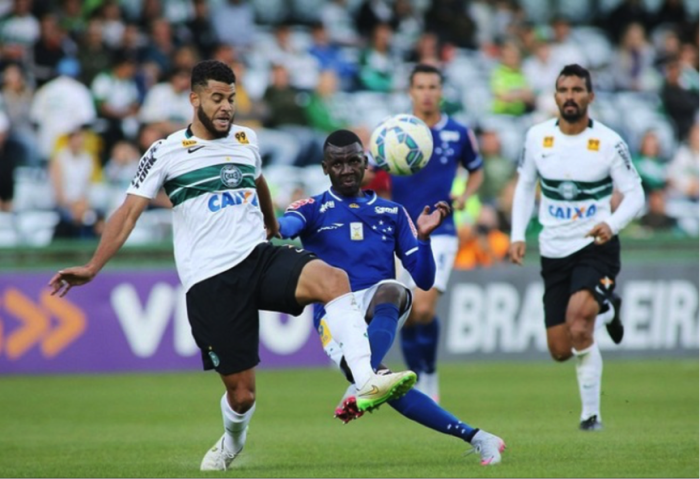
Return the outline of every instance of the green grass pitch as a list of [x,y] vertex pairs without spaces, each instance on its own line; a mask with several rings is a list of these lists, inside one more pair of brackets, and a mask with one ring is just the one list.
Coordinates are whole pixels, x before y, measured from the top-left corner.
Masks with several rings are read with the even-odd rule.
[[257,384],[258,400],[246,449],[231,471],[202,474],[198,469],[202,455],[222,433],[218,403],[222,390],[216,374],[200,372],[186,373],[76,376],[0,377],[0,477],[698,477],[698,360],[610,360],[605,363],[603,394],[604,431],[589,433],[578,431],[579,401],[573,364],[547,362],[443,364],[440,371],[442,404],[462,420],[504,437],[508,446],[500,466],[480,467],[477,455],[462,456],[469,446],[454,437],[445,436],[404,419],[388,406],[345,426],[332,418],[332,411],[345,387],[343,377],[330,369],[259,371]]

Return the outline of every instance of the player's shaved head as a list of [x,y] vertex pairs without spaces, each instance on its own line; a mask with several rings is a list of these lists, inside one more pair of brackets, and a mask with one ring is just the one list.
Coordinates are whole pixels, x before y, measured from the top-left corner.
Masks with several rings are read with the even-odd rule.
[[351,131],[347,130],[336,130],[328,136],[324,143],[323,147],[324,151],[331,145],[337,147],[342,147],[349,146],[355,143],[359,143],[362,147],[362,143],[358,135]]

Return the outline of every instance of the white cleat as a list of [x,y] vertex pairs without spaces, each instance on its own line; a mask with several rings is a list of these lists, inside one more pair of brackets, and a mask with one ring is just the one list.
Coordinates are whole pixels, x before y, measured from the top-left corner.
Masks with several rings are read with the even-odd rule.
[[387,401],[397,399],[403,396],[412,388],[418,378],[415,373],[411,371],[403,371],[395,373],[387,372],[374,375],[363,387],[358,389],[356,393],[356,399],[357,409],[361,412],[372,411]]
[[204,456],[200,466],[200,471],[227,471],[234,459],[239,455],[242,450],[242,448],[236,453],[231,453],[225,450],[224,443],[225,433],[207,452]]
[[480,454],[481,461],[481,465],[495,465],[501,462],[501,453],[505,450],[506,446],[505,442],[499,437],[479,429],[470,442],[473,447],[473,450],[468,452],[476,452]]

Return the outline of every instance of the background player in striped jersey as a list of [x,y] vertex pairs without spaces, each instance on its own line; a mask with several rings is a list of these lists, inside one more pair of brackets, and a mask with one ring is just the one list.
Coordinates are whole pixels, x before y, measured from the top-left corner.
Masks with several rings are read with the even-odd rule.
[[[456,210],[461,210],[470,196],[476,193],[483,180],[482,162],[474,135],[468,128],[452,119],[441,111],[442,87],[442,75],[438,69],[430,65],[418,64],[410,74],[409,91],[413,106],[412,113],[426,123],[431,129],[434,145],[433,155],[424,169],[410,176],[392,176],[392,199],[406,208],[411,217],[415,222],[425,205],[446,201]],[[438,402],[439,396],[436,362],[439,339],[439,321],[436,315],[436,307],[440,297],[447,287],[458,248],[458,239],[453,218],[451,213],[432,234],[432,247],[437,269],[434,286],[427,291],[414,289],[414,304],[409,318],[401,333],[401,346],[407,365],[419,375],[417,387]],[[464,193],[457,197],[451,197],[451,190],[460,164],[469,172]],[[411,288],[415,286],[409,274],[401,274],[400,279]]]
[[[640,179],[632,163],[627,145],[617,133],[588,116],[588,105],[595,99],[590,74],[584,67],[573,64],[565,66],[556,80],[555,98],[561,117],[534,126],[528,131],[518,170],[519,176],[513,201],[510,255],[513,263],[521,264],[526,251],[525,232],[533,211],[535,190],[539,179],[541,190],[539,220],[543,227],[539,240],[543,280],[545,285],[544,302],[548,347],[554,360],[562,362],[574,356],[582,406],[580,429],[585,430],[601,430],[600,397],[603,362],[594,334],[595,326],[605,324],[614,343],[621,342],[624,332],[620,319],[620,298],[613,294],[616,277],[620,270],[620,242],[617,235],[644,207],[644,196]],[[613,214],[610,203],[614,187],[625,196]]]
[[[299,237],[306,248],[328,263],[347,271],[356,300],[365,314],[372,353],[372,367],[387,370],[380,363],[392,345],[397,329],[401,328],[411,309],[412,295],[410,289],[395,280],[395,253],[420,289],[427,290],[432,287],[435,275],[435,264],[431,249],[431,233],[439,227],[451,210],[446,202],[436,202],[434,210],[424,204],[415,226],[402,205],[379,197],[372,191],[362,191],[360,186],[368,163],[361,141],[355,133],[339,129],[328,137],[324,145],[323,169],[330,179],[332,187],[322,194],[293,203],[280,220],[280,234],[286,238]],[[403,397],[388,403],[406,417],[435,430],[468,441],[480,455],[483,465],[498,464],[506,444],[498,437],[465,424],[421,392],[413,389]],[[337,342],[326,326],[326,312],[321,304],[316,304],[314,320],[327,353],[341,369],[351,383],[354,379],[346,364]],[[336,417],[347,422],[362,415],[355,406],[356,386],[351,384],[336,411]]]

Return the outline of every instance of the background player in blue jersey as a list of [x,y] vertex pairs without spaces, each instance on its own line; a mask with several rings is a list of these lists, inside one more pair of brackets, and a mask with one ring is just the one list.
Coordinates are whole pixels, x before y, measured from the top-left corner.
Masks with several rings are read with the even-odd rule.
[[[371,365],[381,371],[389,371],[380,363],[391,346],[397,330],[406,319],[411,309],[412,295],[410,290],[395,280],[395,253],[421,289],[431,289],[435,273],[435,265],[431,249],[430,234],[439,227],[451,211],[445,201],[436,203],[434,210],[424,205],[417,219],[417,229],[403,207],[394,202],[380,198],[372,191],[362,192],[360,186],[368,163],[360,139],[351,131],[339,130],[329,135],[324,145],[323,171],[330,177],[332,187],[322,194],[293,203],[279,222],[281,235],[286,238],[299,237],[305,248],[332,265],[348,272],[353,293],[369,324],[367,331],[372,352]],[[499,463],[505,443],[498,437],[465,424],[417,390],[410,390],[404,398],[389,402],[391,406],[406,417],[426,426],[469,442],[481,456],[482,465]],[[314,314],[314,321],[326,351],[344,372],[352,384],[353,378],[345,363],[342,352],[326,327],[324,307],[317,303]],[[336,416],[346,422],[361,416],[355,406],[355,385],[351,384],[336,411]]]
[[[482,160],[479,155],[475,137],[468,128],[450,118],[440,110],[442,91],[442,75],[438,69],[429,65],[418,64],[410,74],[409,92],[413,105],[412,113],[426,123],[431,129],[434,145],[433,155],[425,168],[411,176],[392,176],[392,199],[405,207],[411,217],[415,221],[425,205],[443,201],[450,202],[455,210],[461,210],[470,196],[476,193],[483,180]],[[414,290],[414,304],[410,315],[401,333],[401,345],[406,362],[419,376],[417,387],[438,402],[439,394],[436,367],[437,350],[439,341],[439,322],[436,316],[436,306],[441,295],[446,289],[458,247],[455,224],[451,213],[432,234],[432,248],[436,266],[436,275],[433,287],[429,291]],[[469,173],[464,193],[456,198],[450,195],[459,165],[465,167]],[[404,272],[400,278],[406,285],[415,286],[410,276]]]

